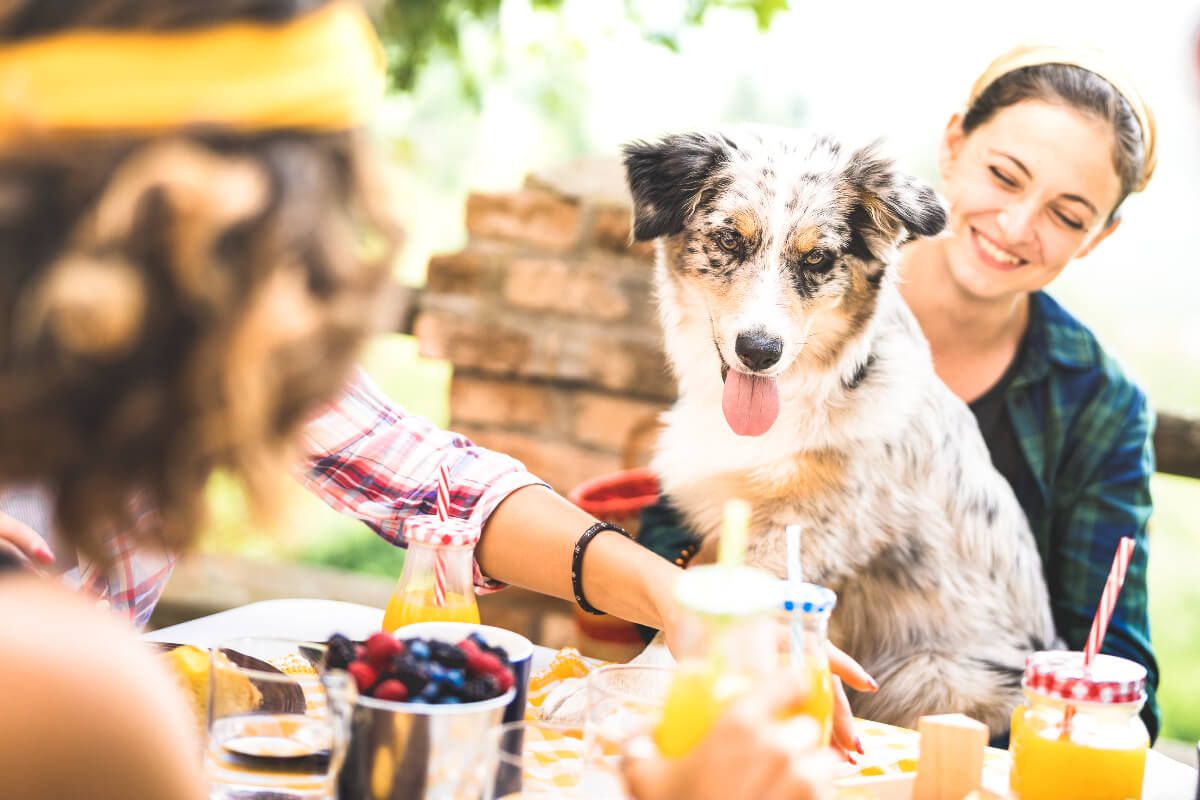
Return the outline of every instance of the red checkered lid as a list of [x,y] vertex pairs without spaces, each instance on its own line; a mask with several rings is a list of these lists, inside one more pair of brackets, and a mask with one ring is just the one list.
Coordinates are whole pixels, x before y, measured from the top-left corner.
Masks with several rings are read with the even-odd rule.
[[436,547],[475,547],[480,537],[480,529],[478,525],[458,518],[443,520],[431,515],[423,515],[407,518],[404,527],[406,541]]
[[1082,652],[1064,651],[1045,651],[1032,654],[1027,658],[1023,684],[1026,688],[1060,700],[1107,704],[1142,703],[1145,699],[1146,670],[1143,666],[1127,659],[1103,654],[1097,655],[1089,667],[1084,668]]

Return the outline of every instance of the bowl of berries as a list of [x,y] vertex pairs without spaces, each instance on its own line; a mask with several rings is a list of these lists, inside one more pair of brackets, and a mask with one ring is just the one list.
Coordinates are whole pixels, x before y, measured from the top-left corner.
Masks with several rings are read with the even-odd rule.
[[403,628],[394,635],[380,632],[359,643],[337,634],[329,639],[326,668],[347,670],[359,691],[352,718],[348,752],[339,779],[339,796],[383,800],[406,798],[437,800],[478,799],[495,775],[498,740],[495,730],[516,693],[513,669],[507,651],[489,643],[477,630],[465,625],[447,635],[409,635]]

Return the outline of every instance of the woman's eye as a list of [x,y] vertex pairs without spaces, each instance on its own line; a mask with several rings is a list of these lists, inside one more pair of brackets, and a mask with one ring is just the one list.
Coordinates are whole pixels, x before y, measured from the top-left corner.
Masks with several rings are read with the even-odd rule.
[[804,258],[804,265],[811,267],[818,267],[827,266],[830,259],[829,255],[826,251],[818,249],[814,249],[807,254]]
[[718,245],[724,250],[731,252],[735,252],[739,249],[740,243],[740,237],[732,233],[726,232],[718,235],[717,240]]
[[1011,188],[1015,188],[1017,186],[1017,182],[995,167],[988,167],[993,176],[1004,185]]
[[1054,215],[1059,219],[1061,223],[1073,230],[1079,231],[1084,229],[1084,223],[1074,219],[1058,211],[1053,211]]

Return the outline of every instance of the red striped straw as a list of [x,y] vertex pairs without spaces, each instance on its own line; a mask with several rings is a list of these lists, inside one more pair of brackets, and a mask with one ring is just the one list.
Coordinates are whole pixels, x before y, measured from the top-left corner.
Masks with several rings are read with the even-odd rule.
[[1089,667],[1100,649],[1117,602],[1135,546],[1135,539],[1123,536],[1118,546],[1084,650],[1084,666]]
[[[1130,537],[1124,537],[1120,540],[1084,649],[1084,669],[1088,669],[1099,652],[1105,636],[1136,545],[1135,540]],[[1075,712],[1074,706],[1069,705],[1065,708],[1062,737],[1069,736],[1071,722]]]
[[[447,569],[443,550],[435,548],[434,581],[434,600],[436,605],[440,607],[446,607],[446,597]],[[444,522],[449,519],[450,489],[449,473],[445,465],[439,465],[439,474],[436,499],[437,513],[438,519]]]

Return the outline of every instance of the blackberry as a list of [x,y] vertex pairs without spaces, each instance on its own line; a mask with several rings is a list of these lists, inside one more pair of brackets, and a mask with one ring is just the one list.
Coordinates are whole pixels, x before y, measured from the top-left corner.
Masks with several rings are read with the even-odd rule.
[[341,634],[335,634],[328,639],[327,646],[326,663],[329,668],[336,669],[345,669],[356,659],[355,644],[347,637]]
[[467,656],[456,646],[447,642],[439,641],[430,641],[429,646],[432,659],[446,667],[454,669],[461,669],[466,666]]
[[426,665],[413,658],[409,652],[393,658],[389,674],[400,680],[406,685],[411,695],[415,695],[422,691],[430,681],[430,676]]
[[485,675],[465,681],[464,686],[456,693],[466,702],[477,702],[495,697],[500,694],[499,687],[495,679],[489,675]]

